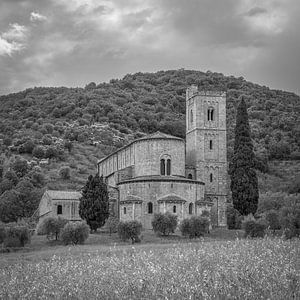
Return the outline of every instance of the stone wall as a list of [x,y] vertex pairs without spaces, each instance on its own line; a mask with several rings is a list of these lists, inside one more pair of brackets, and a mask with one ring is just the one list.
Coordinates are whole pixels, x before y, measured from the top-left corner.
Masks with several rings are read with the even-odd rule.
[[[202,184],[194,182],[184,181],[150,181],[142,181],[123,183],[119,184],[120,196],[120,220],[128,220],[133,213],[125,214],[128,216],[124,216],[122,210],[124,206],[128,207],[133,205],[129,204],[122,204],[129,195],[135,195],[142,199],[141,210],[141,219],[144,228],[148,229],[152,228],[151,223],[154,213],[169,211],[173,213],[173,206],[176,205],[176,216],[177,214],[180,222],[184,218],[190,217],[188,209],[190,203],[193,203],[194,207],[197,200],[204,200],[204,187]],[[164,204],[159,201],[162,198],[168,195],[175,195],[186,201],[180,202],[168,203]],[[147,210],[147,203],[152,202],[153,206],[153,211],[150,215]]]
[[[69,220],[81,220],[80,216],[79,215],[79,200],[52,200],[52,216],[55,217],[60,217]],[[62,214],[57,215],[57,206],[60,205],[62,206]]]
[[176,176],[185,176],[185,145],[184,141],[180,140],[172,139],[150,139],[137,142],[135,152],[135,177],[143,176],[156,175],[160,175],[160,162],[161,158],[166,157],[171,158],[171,175]]
[[107,178],[109,185],[116,185],[119,181],[126,180],[133,177],[156,175],[160,175],[160,160],[163,158],[167,158],[171,159],[171,175],[176,176],[185,176],[185,145],[184,141],[179,139],[165,138],[157,139],[148,139],[138,140],[123,148],[98,163],[98,171],[100,176],[102,175]]
[[118,171],[134,165],[135,157],[135,144],[131,143],[108,156],[98,163],[98,172],[100,176],[102,175],[105,177],[109,176]]
[[134,203],[130,202],[128,203],[122,203],[120,206],[120,220],[123,221],[130,221],[135,220],[139,222],[143,223],[142,216],[142,204],[140,203]]

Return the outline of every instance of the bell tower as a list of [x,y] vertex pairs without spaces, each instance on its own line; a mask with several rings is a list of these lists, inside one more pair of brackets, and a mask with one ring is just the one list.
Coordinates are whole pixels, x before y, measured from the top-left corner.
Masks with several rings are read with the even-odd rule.
[[221,226],[226,226],[226,218],[225,213],[226,209],[227,187],[227,165],[226,132],[226,92],[199,91],[197,86],[193,85],[186,90],[186,161],[187,167],[194,170],[194,179],[205,183],[205,200],[213,203],[212,212],[212,221],[214,225]]

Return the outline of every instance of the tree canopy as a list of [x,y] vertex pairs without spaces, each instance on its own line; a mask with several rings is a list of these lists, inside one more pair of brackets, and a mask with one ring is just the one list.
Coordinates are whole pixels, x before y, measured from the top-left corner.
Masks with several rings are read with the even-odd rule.
[[255,158],[253,150],[253,144],[251,138],[250,127],[249,125],[247,109],[244,97],[242,97],[237,110],[236,121],[235,136],[234,151],[230,165],[231,187],[233,204],[235,209],[236,209],[243,215],[254,214],[257,209],[259,193],[258,192],[258,181],[256,173],[254,169],[255,165]]
[[104,181],[102,175],[101,177],[97,174],[94,176],[90,175],[82,191],[82,196],[80,199],[79,210],[79,214],[81,218],[85,220],[90,227],[91,231],[95,231],[104,225],[106,220],[109,216],[109,199],[108,194],[107,185]]

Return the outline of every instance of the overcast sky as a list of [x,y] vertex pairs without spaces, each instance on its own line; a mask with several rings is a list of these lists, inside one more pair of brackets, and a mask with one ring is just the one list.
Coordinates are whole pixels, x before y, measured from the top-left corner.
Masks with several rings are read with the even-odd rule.
[[99,83],[115,78],[121,78],[128,73],[145,72],[183,68],[204,71],[222,72],[226,75],[242,76],[251,81],[274,88],[300,93],[300,0],[110,0],[0,0],[0,95],[35,86],[67,86],[71,87],[82,86],[92,81]]

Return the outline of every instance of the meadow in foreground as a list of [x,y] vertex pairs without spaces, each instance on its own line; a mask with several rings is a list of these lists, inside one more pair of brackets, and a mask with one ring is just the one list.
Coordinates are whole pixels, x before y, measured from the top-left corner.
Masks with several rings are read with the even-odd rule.
[[70,251],[65,255],[54,255],[48,260],[29,262],[21,261],[10,266],[6,266],[0,269],[0,299],[7,299],[300,299],[300,240],[288,241],[266,238],[266,239],[184,243],[166,245],[162,248],[152,245],[147,248],[139,247],[121,247],[111,248],[106,252],[97,252],[91,253]]

